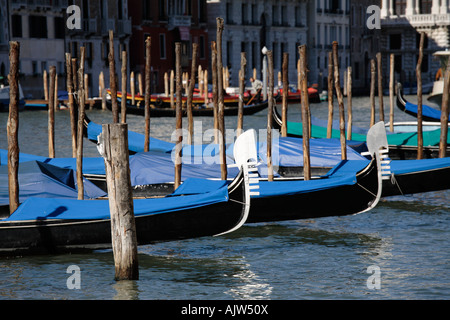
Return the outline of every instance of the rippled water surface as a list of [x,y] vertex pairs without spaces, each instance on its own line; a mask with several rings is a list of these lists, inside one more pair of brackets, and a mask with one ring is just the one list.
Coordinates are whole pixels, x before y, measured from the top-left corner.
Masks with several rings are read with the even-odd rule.
[[[114,281],[114,265],[111,250],[85,254],[62,255],[0,259],[0,299],[230,299],[298,300],[303,299],[448,299],[450,295],[449,259],[450,255],[450,191],[444,191],[408,196],[400,196],[383,199],[375,209],[361,215],[247,225],[230,235],[164,243],[139,247],[140,281]],[[47,156],[47,112],[20,112],[20,152]],[[58,111],[56,115],[56,157],[71,157],[69,116],[67,111]],[[368,97],[353,98],[354,126],[368,127],[370,118]],[[151,120],[152,136],[169,141],[175,124],[175,118],[155,118]],[[244,118],[245,128],[265,128],[267,116],[265,111]],[[71,275],[66,269],[74,264],[80,268],[81,289],[68,289],[67,280]],[[110,111],[87,110],[88,117],[99,123],[106,123],[112,120]],[[0,148],[7,149],[6,134],[7,113],[0,115]],[[143,117],[128,115],[129,128],[143,133]],[[312,115],[326,119],[327,103],[311,104]],[[85,140],[84,156],[98,156],[95,145]],[[380,288],[370,289],[367,280],[379,270]],[[211,118],[195,118],[202,123],[202,131],[211,128]],[[298,105],[292,105],[289,114],[290,120],[300,116]],[[226,117],[226,128],[236,128],[236,117]],[[414,120],[396,109],[396,120]],[[388,116],[389,102],[385,97],[385,111]]]

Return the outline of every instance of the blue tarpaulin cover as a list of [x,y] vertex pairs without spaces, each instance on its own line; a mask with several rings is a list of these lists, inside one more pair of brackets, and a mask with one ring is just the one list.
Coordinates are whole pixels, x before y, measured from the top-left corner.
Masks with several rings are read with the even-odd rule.
[[[88,219],[110,219],[109,202],[106,200],[89,200],[61,199],[29,198],[8,218],[3,220],[8,221],[43,220],[48,219]],[[154,214],[159,214],[201,207],[223,202],[227,202],[229,198],[227,185],[223,185],[222,187],[211,189],[210,192],[184,196],[172,196],[163,198],[147,199],[135,199],[133,202],[134,216],[136,217]]]
[[[450,156],[445,158],[426,159],[414,160],[392,160],[390,163],[391,168],[391,172],[395,174],[402,174],[418,172],[437,169],[448,167],[450,167]],[[450,186],[450,180],[449,183]]]
[[[19,153],[19,163],[36,160],[41,162],[63,168],[76,170],[76,158],[49,158],[41,156],[28,154],[24,153]],[[83,157],[83,174],[93,174],[104,175],[105,171],[104,160],[100,157]],[[7,166],[7,150],[0,149],[0,162],[1,166]]]
[[[438,110],[431,107],[427,105],[422,105],[422,115],[436,120],[439,121],[441,120],[441,111]],[[418,106],[409,102],[406,102],[405,106],[405,110],[413,113],[417,114],[418,110]]]
[[[19,202],[24,202],[28,197],[63,198],[77,198],[78,196],[76,175],[74,170],[70,169],[66,169],[36,161],[23,162],[19,166]],[[9,205],[8,179],[8,166],[0,166],[0,205]],[[84,178],[84,195],[86,199],[91,199],[101,197],[106,195],[106,193]]]
[[370,161],[368,160],[344,160],[337,165],[326,175],[321,178],[304,181],[303,180],[291,181],[287,180],[281,181],[259,181],[259,191],[260,195],[254,197],[274,197],[284,195],[291,195],[312,192],[347,185],[352,185],[356,183],[356,174],[368,165]]

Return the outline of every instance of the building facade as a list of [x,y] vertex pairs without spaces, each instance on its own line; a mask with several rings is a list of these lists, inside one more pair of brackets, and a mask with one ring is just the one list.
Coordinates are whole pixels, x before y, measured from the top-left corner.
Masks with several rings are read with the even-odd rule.
[[308,35],[309,57],[308,64],[310,71],[308,76],[311,82],[319,85],[319,90],[323,88],[327,89],[328,65],[328,54],[332,49],[332,42],[338,41],[338,51],[341,82],[343,83],[345,70],[350,64],[350,0],[314,0],[308,2],[309,6],[308,11]]
[[[49,70],[50,66],[55,66],[58,77],[58,90],[65,90],[65,53],[70,52],[72,57],[79,58],[80,47],[86,47],[85,73],[89,75],[89,86],[90,96],[98,96],[99,75],[102,71],[107,75],[109,74],[108,61],[109,39],[108,34],[109,30],[114,30],[115,40],[116,66],[120,66],[119,51],[128,50],[131,31],[131,22],[128,16],[128,7],[127,0],[118,1],[114,0],[45,0],[39,1],[17,0],[0,0],[0,13],[2,17],[0,21],[0,72],[5,64],[5,74],[9,72],[8,41],[20,41],[20,81],[25,97],[38,99],[43,98],[43,72]],[[66,8],[75,4],[80,10],[81,28],[70,29],[66,26],[69,15]],[[109,85],[109,77],[105,77],[106,85]]]
[[133,32],[130,42],[130,62],[131,70],[144,74],[145,70],[145,39],[151,36],[152,92],[164,92],[164,75],[167,71],[169,76],[171,70],[175,70],[175,42],[181,42],[181,63],[183,72],[190,72],[192,57],[192,43],[198,43],[198,63],[204,69],[208,69],[209,57],[207,23],[207,11],[206,0],[159,0],[151,1],[129,0],[129,6],[130,16],[133,22]]
[[352,69],[352,86],[353,94],[369,94],[371,77],[370,70],[370,59],[376,59],[376,55],[380,50],[380,29],[373,28],[369,29],[367,25],[368,16],[374,13],[371,11],[367,12],[367,9],[374,4],[374,0],[350,0],[350,58]]
[[420,32],[426,33],[426,40],[424,44],[424,55],[422,63],[422,72],[423,84],[430,83],[434,80],[436,73],[440,66],[438,60],[433,57],[434,52],[450,48],[450,0],[409,0],[403,1],[381,0],[381,35],[380,42],[381,50],[384,56],[385,74],[387,74],[388,57],[391,53],[395,54],[395,61],[396,79],[406,83],[414,83],[416,78],[415,70],[418,59],[418,51],[420,40]]
[[269,0],[208,0],[208,21],[209,39],[216,40],[216,18],[221,16],[224,20],[223,45],[223,64],[229,68],[230,76],[230,86],[238,86],[238,73],[240,68],[241,52],[246,52],[247,65],[246,72],[248,80],[255,68],[257,72],[257,77],[261,79],[262,63],[263,57],[261,49],[265,46],[273,52],[274,70],[275,77],[282,68],[283,52],[289,53],[289,62],[288,66],[290,83],[297,83],[297,74],[298,46],[307,42],[308,35],[307,28],[307,0],[285,0],[281,1]]

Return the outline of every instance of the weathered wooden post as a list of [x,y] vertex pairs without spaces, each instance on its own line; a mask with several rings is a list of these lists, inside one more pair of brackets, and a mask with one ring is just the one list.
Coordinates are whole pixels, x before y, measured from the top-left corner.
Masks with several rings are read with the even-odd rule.
[[116,76],[115,69],[114,46],[113,31],[109,29],[109,52],[108,57],[109,61],[110,83],[110,91],[112,108],[113,120],[114,124],[119,122],[119,115],[117,97]]
[[339,107],[339,113],[340,117],[339,121],[340,131],[341,153],[341,159],[346,161],[347,157],[346,148],[345,125],[345,115],[343,97],[340,85],[339,67],[338,50],[338,45],[337,41],[333,41],[333,56],[334,72],[335,88],[337,96]]
[[395,56],[394,54],[390,54],[390,74],[389,87],[390,115],[389,119],[390,127],[390,131],[394,133],[394,106],[395,102],[394,93],[394,84],[395,78],[394,80],[395,72]]
[[181,63],[181,43],[176,41],[175,46],[175,63],[176,70],[175,74],[176,80],[176,134],[175,159],[175,174],[174,185],[175,189],[179,187],[181,183],[182,157],[181,158],[182,146],[182,142],[183,138],[182,131],[182,83],[181,76],[182,78]]
[[446,157],[447,146],[448,132],[449,111],[450,89],[450,63],[447,63],[447,69],[444,75],[444,84],[442,100],[441,113],[441,131],[439,149],[439,157],[442,158]]
[[206,108],[208,104],[208,70],[206,69],[202,72],[203,74],[203,82],[204,90],[203,88],[204,96],[204,103]]
[[103,71],[101,71],[100,74],[99,78],[100,86],[99,84],[100,90],[99,95],[101,96],[102,100],[102,110],[106,110],[107,109],[106,102],[106,95],[105,80]]
[[19,182],[18,178],[19,160],[19,146],[18,141],[19,119],[19,113],[18,109],[19,103],[19,67],[20,43],[15,41],[10,41],[10,48],[9,56],[10,64],[10,71],[8,77],[10,87],[9,96],[10,101],[9,104],[9,113],[7,123],[8,156],[8,180],[9,202],[10,215],[19,207]]
[[375,76],[376,72],[375,65],[375,60],[373,59],[371,59],[371,77],[370,96],[371,113],[370,122],[370,127],[372,127],[375,123]]
[[130,74],[130,89],[131,93],[132,105],[135,105],[135,97],[136,93],[135,86],[136,86],[135,81],[135,75],[133,70]]
[[48,86],[48,75],[47,70],[44,70],[43,73],[43,79],[44,95],[44,99],[48,102],[49,97]]
[[204,92],[204,81],[203,83],[204,78],[203,71],[201,66],[199,63],[198,68],[198,72],[197,70],[198,78],[198,82],[199,96],[202,97]]
[[350,66],[348,67],[347,68],[347,104],[348,112],[347,131],[347,140],[352,140],[352,89],[352,67]]
[[237,136],[238,138],[241,133],[243,133],[243,117],[244,101],[245,79],[245,70],[247,61],[246,60],[246,54],[245,52],[241,52],[241,67],[239,73],[239,92],[238,111],[237,132]]
[[127,95],[127,53],[126,51],[122,51],[122,62],[121,71],[122,75],[121,76],[121,90],[122,94],[121,105],[121,121],[122,123],[126,123],[126,119],[127,101],[128,100]]
[[72,72],[73,79],[72,81],[74,88],[74,92],[77,92],[78,88],[77,71],[77,58],[72,58],[71,62]]
[[115,267],[115,280],[139,280],[139,274],[137,248],[137,239],[130,177],[128,143],[128,127],[126,123],[118,123],[114,124],[102,124],[102,138],[104,145],[104,156],[111,221],[111,231],[112,245]]
[[273,116],[272,114],[274,105],[273,107],[274,98],[273,100],[274,84],[274,75],[273,58],[273,54],[271,50],[266,52],[268,63],[268,101],[267,124],[267,157],[268,181],[273,181],[274,177],[273,169],[272,156],[272,126]]
[[89,97],[89,76],[88,74],[84,74],[84,86],[85,96],[85,100],[88,101]]
[[144,96],[143,82],[142,78],[142,74],[140,73],[138,73],[138,84],[139,94],[141,97]]
[[288,101],[289,84],[288,75],[288,71],[289,53],[285,52],[283,53],[282,72],[282,85],[283,89],[282,102],[282,117],[281,136],[283,137],[287,137],[287,123]]
[[307,64],[306,49],[306,45],[302,45],[298,47],[300,59],[300,73],[301,95],[301,112],[302,116],[303,138],[303,160],[304,176],[304,180],[311,180],[310,155],[310,151],[309,147],[310,141],[310,120],[308,115],[309,103],[308,91],[307,72]]
[[164,80],[165,96],[168,97],[169,95],[169,77],[167,72],[165,72],[164,75]]
[[328,84],[328,114],[327,133],[327,137],[328,139],[332,137],[333,114],[333,74],[334,70],[333,61],[333,56],[332,52],[328,52],[328,79],[327,77]]
[[423,49],[425,33],[421,31],[419,50],[419,54],[418,61],[416,66],[417,86],[417,97],[418,95],[417,111],[417,159],[423,159],[423,141],[422,110],[422,77],[421,72],[423,56]]
[[215,144],[219,144],[218,135],[218,94],[217,89],[218,91],[218,87],[217,81],[218,83],[217,61],[217,49],[216,42],[212,40],[211,44],[212,60],[212,95],[213,105],[214,127],[214,140]]
[[192,111],[193,105],[192,101],[193,99],[193,91],[194,91],[197,67],[197,60],[198,44],[193,42],[192,47],[192,52],[191,73],[191,77],[189,83],[187,101],[187,106],[188,128],[188,143],[190,146],[193,142],[194,129],[193,118],[193,109]]
[[227,165],[226,161],[225,138],[224,111],[224,84],[222,54],[222,37],[224,26],[224,21],[222,17],[216,18],[217,24],[217,69],[218,73],[217,77],[218,87],[217,85],[218,95],[218,118],[219,140],[220,166],[221,164],[221,180],[227,180]]
[[145,108],[144,112],[145,122],[145,135],[144,148],[144,152],[148,152],[150,147],[150,113],[151,91],[151,37],[147,37],[145,42],[146,48],[146,53],[145,76]]
[[382,57],[380,52],[379,51],[376,55],[377,61],[378,85],[379,107],[379,113],[380,121],[384,121],[384,112],[383,93],[383,89],[382,84],[383,86],[382,69]]
[[54,107],[55,111],[61,109],[59,108],[58,91],[58,75],[55,70],[55,82],[53,95],[54,103]]
[[50,74],[49,96],[48,99],[48,144],[49,158],[55,158],[55,136],[54,138],[55,133],[54,116],[55,113],[54,100],[55,84],[56,66],[50,66],[49,74]]
[[66,53],[66,73],[67,71],[66,77],[68,96],[68,100],[70,116],[71,131],[72,149],[72,157],[76,159],[77,132],[77,120],[76,111],[74,101],[74,97],[73,80],[71,64],[71,57],[70,53]]
[[174,72],[175,71],[171,70],[170,75],[170,100],[171,108],[174,109],[175,109],[174,94],[174,80],[175,82],[174,76]]
[[79,110],[78,119],[77,146],[77,154],[76,167],[77,179],[78,195],[78,199],[80,200],[84,199],[84,194],[83,171],[82,165],[83,161],[83,132],[85,113],[85,99],[83,81],[84,77],[85,47],[80,47],[80,63],[78,73],[79,84],[78,85]]

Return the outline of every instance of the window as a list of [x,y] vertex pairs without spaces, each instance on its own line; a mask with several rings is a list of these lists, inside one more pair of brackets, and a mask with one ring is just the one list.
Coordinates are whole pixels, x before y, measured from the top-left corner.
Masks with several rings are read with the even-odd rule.
[[395,14],[398,15],[405,15],[406,7],[406,0],[395,0]]
[[400,55],[395,55],[394,58],[394,64],[395,64],[394,68],[395,72],[400,73],[402,72],[402,55],[398,54]]
[[248,23],[248,18],[247,5],[246,3],[242,3],[242,7],[241,11],[242,17],[242,24],[247,25]]
[[257,68],[258,50],[257,42],[252,42],[252,69]]
[[279,25],[279,16],[278,7],[277,5],[273,5],[272,8],[272,25],[277,26],[275,25]]
[[33,38],[47,38],[47,17],[45,16],[36,16],[30,15],[29,18],[29,27],[30,37]]
[[65,35],[65,27],[64,18],[60,17],[55,17],[54,20],[54,28],[55,32],[54,37],[57,39],[64,39]]
[[160,55],[160,59],[166,59],[166,43],[165,34],[160,34],[159,37]]
[[[416,48],[419,49],[420,47],[420,41],[421,35],[420,33],[416,33]],[[427,35],[425,35],[424,40],[424,49],[427,48],[428,48],[428,39]]]
[[431,12],[432,4],[432,0],[420,0],[419,3],[420,9],[419,9],[421,14],[430,14]]
[[389,39],[390,49],[394,50],[398,50],[401,49],[401,43],[402,41],[401,34],[391,34],[389,37]]
[[124,19],[123,18],[123,2],[122,0],[118,0],[117,2],[118,18],[120,20]]
[[37,75],[38,73],[37,61],[32,61],[32,73],[33,75]]
[[83,0],[83,19],[88,19],[89,17],[89,1],[87,0]]
[[257,10],[257,6],[256,4],[252,4],[251,6],[252,16],[252,23],[254,24],[258,24]]
[[12,28],[12,37],[22,37],[22,16],[18,15],[13,15],[11,16]]
[[[151,20],[151,12],[150,3],[146,0],[142,0],[142,19],[145,20]],[[160,4],[161,6],[161,2],[160,0]],[[161,19],[161,14],[160,17]]]
[[283,26],[287,26],[288,25],[287,14],[287,8],[286,6],[282,6],[281,9],[281,23]]
[[232,43],[233,45],[232,41],[227,41],[227,65],[230,70],[232,67],[232,54],[233,52]]
[[[429,71],[428,62],[428,54],[423,54],[422,62],[421,67],[421,72],[425,73]],[[416,59],[416,66],[419,58],[419,57],[417,54]]]
[[200,59],[205,59],[206,55],[205,48],[205,37],[202,35],[200,35],[199,38],[199,55]]
[[232,17],[231,19],[232,15],[232,3],[228,2],[227,4],[226,2],[226,23],[229,24],[233,24]]
[[47,62],[45,61],[41,61],[41,73],[44,73],[44,70],[47,70]]

